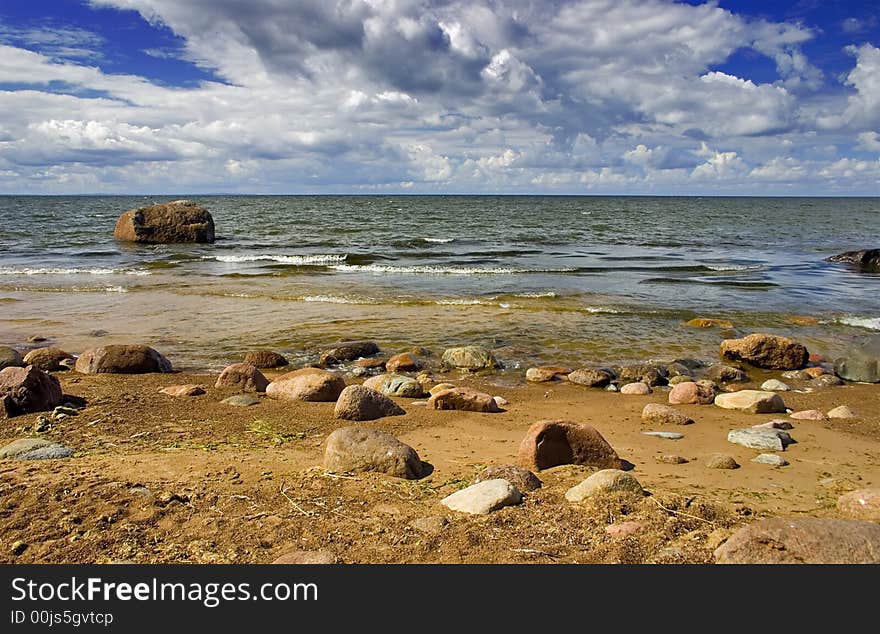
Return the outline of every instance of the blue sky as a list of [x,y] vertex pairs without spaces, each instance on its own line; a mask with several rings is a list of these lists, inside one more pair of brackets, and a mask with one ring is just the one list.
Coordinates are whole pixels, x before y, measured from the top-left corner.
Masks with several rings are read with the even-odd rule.
[[666,0],[306,0],[283,2],[276,0],[4,0],[0,7],[0,193],[333,193],[340,192],[769,195],[880,195],[880,13],[875,2],[673,2]]

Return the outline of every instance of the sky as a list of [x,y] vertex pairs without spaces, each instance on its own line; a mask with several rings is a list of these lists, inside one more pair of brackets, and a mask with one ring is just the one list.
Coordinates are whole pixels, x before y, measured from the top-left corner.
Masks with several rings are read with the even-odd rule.
[[880,195],[880,8],[876,0],[861,2],[793,1],[535,0],[1,0],[0,5],[0,194],[319,193],[412,193],[712,195]]

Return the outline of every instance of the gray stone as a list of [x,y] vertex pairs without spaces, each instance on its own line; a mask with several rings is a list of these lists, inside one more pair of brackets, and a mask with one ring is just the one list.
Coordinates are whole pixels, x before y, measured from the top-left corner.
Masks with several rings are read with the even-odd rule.
[[485,515],[505,506],[519,504],[522,499],[521,493],[513,484],[503,479],[493,479],[480,482],[450,495],[441,500],[441,504],[451,510],[470,514]]
[[754,449],[760,450],[783,451],[793,440],[787,432],[777,429],[755,428],[747,428],[745,429],[731,430],[728,434],[727,440],[732,443],[739,444]]
[[835,360],[834,365],[835,372],[839,377],[848,381],[874,383],[880,382],[880,337],[861,346],[854,346],[843,355]]
[[752,459],[752,462],[779,467],[787,466],[789,464],[787,460],[775,454],[763,453]]
[[684,434],[674,432],[658,431],[646,431],[644,432],[640,432],[644,435],[654,436],[660,438],[672,440],[676,440],[684,438]]
[[39,438],[24,438],[13,441],[0,449],[0,459],[26,460],[57,459],[70,457],[74,452],[73,450],[60,444]]
[[776,379],[770,379],[761,384],[761,390],[774,392],[783,391],[791,391],[791,387],[783,382]]
[[644,490],[638,480],[631,474],[625,471],[610,469],[604,469],[593,474],[567,491],[564,496],[568,501],[579,502],[589,497],[606,493],[621,493],[641,498],[644,494]]
[[335,430],[327,438],[324,460],[324,466],[327,470],[336,472],[355,471],[375,471],[406,479],[417,479],[423,477],[428,471],[428,466],[423,463],[414,449],[386,433],[361,427],[348,427]]
[[323,367],[335,365],[365,357],[370,356],[379,352],[379,347],[374,341],[349,341],[337,343],[321,352],[319,364]]
[[489,369],[500,367],[499,363],[492,353],[488,349],[478,346],[463,346],[465,347],[450,348],[444,351],[441,362],[444,367],[474,371]]
[[718,394],[714,400],[714,405],[726,409],[733,409],[757,414],[764,413],[786,413],[786,406],[781,397],[776,393],[756,390],[742,390],[737,392]]
[[221,402],[230,405],[240,407],[245,407],[257,405],[261,403],[260,399],[254,397],[249,395],[245,395],[234,395],[222,400]]

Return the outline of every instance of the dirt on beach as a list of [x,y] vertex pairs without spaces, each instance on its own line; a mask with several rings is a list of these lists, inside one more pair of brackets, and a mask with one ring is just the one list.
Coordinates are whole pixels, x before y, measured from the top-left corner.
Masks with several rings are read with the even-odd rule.
[[[686,426],[651,426],[640,418],[645,403],[665,403],[669,391],[658,389],[648,396],[628,396],[561,382],[530,384],[511,372],[470,378],[456,374],[436,377],[505,397],[509,402],[499,414],[427,410],[408,399],[395,399],[408,413],[359,424],[333,418],[333,403],[283,402],[261,397],[258,406],[238,407],[219,402],[236,391],[214,388],[215,374],[92,375],[58,372],[65,393],[86,399],[85,409],[36,434],[38,413],[0,420],[0,442],[35,434],[71,447],[77,452],[70,460],[0,461],[0,563],[267,563],[290,551],[328,551],[341,563],[712,563],[714,549],[739,527],[764,516],[841,517],[835,503],[842,492],[880,485],[880,385],[854,384],[782,396],[790,409],[829,409],[846,403],[858,414],[857,420],[794,420],[793,443],[782,454],[790,465],[779,468],[751,461],[760,452],[727,442],[727,431],[786,416],[777,414],[754,415],[706,405],[677,406],[697,422]],[[523,503],[481,517],[455,513],[440,505],[441,498],[471,483],[484,466],[515,464],[519,444],[531,424],[543,419],[563,419],[593,425],[635,469],[631,472],[649,493],[642,500],[607,495],[581,503],[568,503],[563,494],[597,469],[566,464],[539,472],[544,487],[526,494]],[[322,466],[323,446],[330,431],[353,424],[386,431],[413,447],[434,471],[424,479],[408,481],[373,473],[329,473]],[[172,398],[157,390],[185,382],[203,385],[206,395]],[[732,455],[741,467],[731,470],[706,468],[707,457],[718,452]],[[676,441],[642,434],[652,429],[685,434]],[[754,370],[749,388],[780,374]],[[689,460],[684,465],[658,462],[661,454],[676,454]],[[264,371],[270,379],[283,372]]]

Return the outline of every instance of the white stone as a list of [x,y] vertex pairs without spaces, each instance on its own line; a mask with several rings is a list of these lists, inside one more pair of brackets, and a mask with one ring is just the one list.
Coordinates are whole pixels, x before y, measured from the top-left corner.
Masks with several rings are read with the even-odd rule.
[[785,404],[780,396],[773,392],[753,390],[743,390],[735,392],[718,394],[715,398],[714,405],[726,409],[732,409],[755,413],[782,413],[786,412]]
[[441,500],[442,505],[452,510],[471,514],[484,515],[506,506],[520,503],[522,499],[522,494],[513,484],[503,479],[493,479],[481,482],[456,492]]
[[791,391],[791,387],[785,383],[776,379],[770,379],[761,384],[761,390],[774,392],[783,391]]
[[834,418],[841,419],[857,418],[857,414],[849,407],[847,405],[843,405],[832,409],[827,412],[827,417],[834,419]]
[[572,502],[578,502],[597,494],[612,492],[619,492],[632,494],[641,497],[644,493],[642,487],[637,479],[627,472],[615,469],[605,469],[595,473],[568,490],[565,494],[565,498]]
[[789,464],[787,460],[775,454],[763,453],[752,459],[752,462],[779,467],[785,466]]

